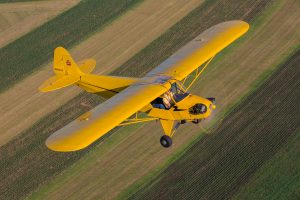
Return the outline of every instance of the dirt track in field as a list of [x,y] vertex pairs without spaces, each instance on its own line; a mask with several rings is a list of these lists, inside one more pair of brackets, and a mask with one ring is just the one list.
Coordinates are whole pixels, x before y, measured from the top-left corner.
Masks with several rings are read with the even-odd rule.
[[65,0],[67,1],[59,0],[55,0],[53,1],[39,1],[29,2],[7,3],[1,3],[0,6],[0,47],[2,47],[16,39],[21,36],[29,32],[35,28],[49,20],[64,11],[77,4],[80,0]]
[[[168,0],[161,2],[154,0],[147,0],[131,11],[130,11],[103,30],[85,41],[73,49],[71,49],[71,53],[77,61],[85,58],[92,57],[97,60],[97,64],[96,73],[107,73],[119,66],[153,40],[188,13],[194,8],[204,1],[203,0],[181,1]],[[31,126],[42,117],[51,112],[75,96],[82,90],[75,88],[70,88],[55,92],[46,94],[39,93],[37,89],[40,84],[46,79],[52,75],[52,70],[50,62],[40,71],[27,78],[4,93],[0,94],[0,107],[2,114],[0,117],[0,146],[4,144],[25,129]]]
[[[170,149],[162,149],[158,141],[161,134],[161,130],[158,123],[150,123],[139,128],[127,138],[123,140],[114,148],[103,154],[96,151],[83,159],[76,164],[74,171],[62,178],[65,181],[54,182],[54,184],[59,186],[46,195],[49,199],[61,199],[67,196],[69,199],[84,198],[113,198],[119,190],[128,186],[163,163],[167,158],[184,144],[193,140],[200,131],[190,124],[178,130],[174,138],[174,146]],[[262,24],[257,29],[248,39],[237,46],[233,48],[231,52],[221,59],[222,63],[215,62],[207,72],[204,79],[201,80],[201,85],[195,92],[199,93],[205,96],[215,96],[218,100],[219,111],[222,111],[222,107],[226,106],[235,101],[246,93],[258,76],[268,69],[272,68],[288,52],[299,42],[299,24],[300,14],[297,10],[298,1],[294,0],[284,1],[282,6],[275,12]],[[86,166],[84,166],[87,159],[94,160]]]

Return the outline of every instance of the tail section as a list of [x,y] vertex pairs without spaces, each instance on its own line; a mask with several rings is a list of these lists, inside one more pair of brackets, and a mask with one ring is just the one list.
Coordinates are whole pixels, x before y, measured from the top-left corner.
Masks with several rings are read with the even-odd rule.
[[69,75],[67,76],[55,76],[51,77],[42,84],[39,88],[40,91],[43,92],[47,92],[55,90],[66,87],[75,83],[79,81],[79,77],[75,76],[71,76]]
[[94,59],[87,59],[80,62],[79,61],[77,65],[67,50],[62,47],[57,47],[54,52],[54,58],[53,69],[55,76],[51,77],[42,84],[39,88],[40,92],[47,92],[55,90],[69,86],[74,84],[80,87],[88,92],[95,93],[103,97],[108,98],[116,94],[124,89],[136,81],[138,79],[125,77],[105,76],[89,74],[95,68],[96,62]]
[[52,77],[45,81],[38,89],[42,92],[47,92],[59,89],[73,84],[79,81],[80,80],[80,76],[82,76],[86,73],[90,73],[95,67],[96,63],[96,61],[92,59],[85,60],[81,62],[79,68],[78,66],[73,59],[67,50],[62,47],[57,47],[54,52],[54,55],[53,70],[56,75]]

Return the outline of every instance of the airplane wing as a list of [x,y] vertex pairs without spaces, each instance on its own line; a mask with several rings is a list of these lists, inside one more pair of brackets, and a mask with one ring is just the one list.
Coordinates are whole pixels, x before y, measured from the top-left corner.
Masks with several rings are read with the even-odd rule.
[[208,29],[194,39],[166,60],[153,70],[146,75],[147,77],[161,75],[170,76],[178,80],[182,80],[199,67],[204,63],[214,56],[219,52],[237,39],[245,33],[246,33],[249,28],[249,24],[243,21],[236,20],[234,21],[229,21],[218,24]]
[[79,118],[51,135],[46,141],[46,146],[50,149],[56,151],[75,151],[86,147],[128,118],[141,109],[170,88],[170,84],[165,81],[161,81],[162,77],[158,77],[151,80],[148,79],[134,84],[118,94],[88,112],[84,118]]

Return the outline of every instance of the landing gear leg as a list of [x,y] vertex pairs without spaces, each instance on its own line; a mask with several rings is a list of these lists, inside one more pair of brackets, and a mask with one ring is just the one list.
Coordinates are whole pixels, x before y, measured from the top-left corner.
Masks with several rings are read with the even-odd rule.
[[171,137],[167,136],[168,135],[164,135],[160,138],[160,142],[163,147],[167,148],[171,146],[172,145],[172,141]]

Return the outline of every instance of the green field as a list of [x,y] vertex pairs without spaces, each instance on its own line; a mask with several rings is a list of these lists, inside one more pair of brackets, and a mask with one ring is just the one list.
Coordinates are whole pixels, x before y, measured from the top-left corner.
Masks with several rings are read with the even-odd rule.
[[[151,182],[129,199],[230,199],[240,188],[246,187],[235,199],[297,199],[299,195],[299,178],[300,174],[299,159],[295,159],[299,151],[299,138],[296,134],[299,129],[299,104],[294,103],[300,101],[300,96],[295,93],[300,82],[296,75],[299,75],[300,49],[288,59],[263,85],[240,104],[223,121],[221,125],[192,146],[184,155],[163,171]],[[282,148],[282,152],[264,166],[262,166],[278,152]],[[252,187],[247,188],[248,183],[252,183]],[[259,183],[266,187],[260,187]],[[290,139],[290,143],[286,142]]]
[[69,48],[79,43],[97,31],[99,31],[113,20],[143,0],[129,0],[125,1],[121,0],[85,0],[63,13],[29,33],[0,49],[0,72],[0,92],[10,87],[17,82],[21,80],[36,70],[38,70],[41,66],[52,58],[53,50],[58,46],[62,46]]
[[285,200],[292,199],[299,199],[300,195],[300,156],[299,158],[300,150],[300,132],[299,128],[293,133],[292,133],[286,144],[276,154],[253,175],[249,180],[247,184],[241,188],[233,198],[234,200],[247,199],[280,199]]

